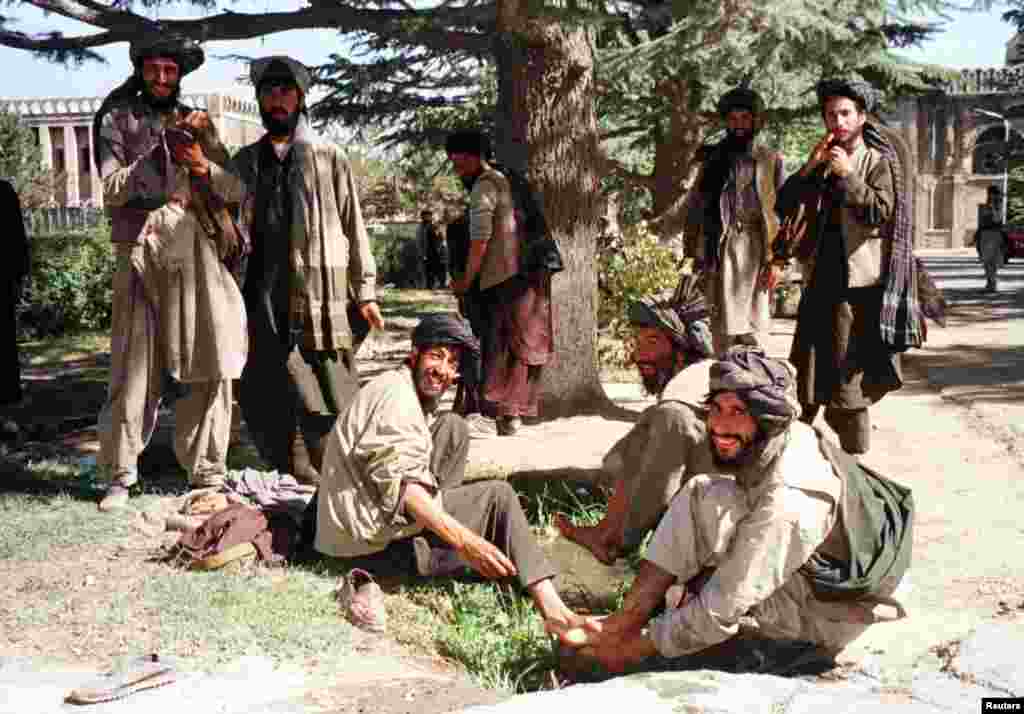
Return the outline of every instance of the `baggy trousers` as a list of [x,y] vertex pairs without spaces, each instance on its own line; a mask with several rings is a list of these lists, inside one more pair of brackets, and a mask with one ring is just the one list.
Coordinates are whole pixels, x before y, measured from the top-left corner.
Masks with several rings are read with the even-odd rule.
[[[516,564],[519,582],[525,587],[555,576],[557,572],[536,542],[514,489],[505,481],[486,481],[463,484],[469,447],[469,430],[464,418],[453,413],[447,413],[438,417],[431,429],[434,445],[430,467],[437,478],[441,489],[443,506],[446,512],[467,528],[495,545]],[[346,566],[363,568],[373,572],[396,573],[416,573],[415,558],[411,537],[392,542],[384,551],[365,556],[345,559]],[[435,548],[450,548],[449,544],[431,532],[425,531],[420,534]]]
[[[99,454],[97,463],[109,471],[114,484],[129,486],[138,481],[137,460],[153,434],[165,383],[165,362],[157,343],[157,328],[155,313],[147,301],[143,289],[143,277],[136,266],[143,264],[140,258],[143,247],[134,245],[118,245],[117,250],[117,265],[113,281],[111,368],[107,399],[98,419]],[[187,383],[187,393],[175,402],[174,451],[179,464],[187,471],[190,485],[201,486],[217,482],[224,475],[230,438],[232,401],[231,379]]]

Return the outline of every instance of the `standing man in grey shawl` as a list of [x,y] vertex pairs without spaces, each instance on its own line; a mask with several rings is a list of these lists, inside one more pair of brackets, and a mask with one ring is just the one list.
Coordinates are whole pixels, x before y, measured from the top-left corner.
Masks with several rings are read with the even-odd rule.
[[677,289],[660,295],[646,297],[630,305],[628,319],[633,331],[634,349],[632,358],[641,375],[645,390],[658,398],[658,403],[645,410],[634,427],[603,458],[602,475],[612,486],[605,517],[595,526],[574,526],[564,514],[556,514],[555,525],[564,537],[586,548],[601,562],[611,565],[624,549],[637,547],[649,529],[654,527],[672,499],[690,476],[711,470],[710,452],[707,447],[702,405],[707,389],[712,343],[704,299],[694,276],[684,275]]
[[697,268],[706,274],[706,291],[710,305],[715,352],[719,353],[733,344],[758,345],[761,336],[770,329],[771,292],[760,278],[771,256],[770,249],[778,229],[778,220],[774,210],[777,191],[783,180],[783,164],[780,154],[753,143],[763,121],[764,106],[760,95],[745,87],[737,87],[724,94],[718,102],[718,112],[726,126],[726,136],[720,143],[705,148],[700,172],[687,198],[687,226],[684,234],[688,253],[696,258]]
[[[375,299],[376,267],[363,221],[353,175],[341,149],[315,135],[308,122],[305,98],[312,77],[301,63],[281,55],[254,60],[250,73],[267,133],[260,141],[240,149],[233,162],[249,193],[243,204],[243,219],[250,224],[253,246],[243,291],[249,315],[250,359],[242,376],[239,400],[244,418],[260,454],[272,466],[304,483],[318,483],[324,437],[358,388],[351,314],[382,330],[384,324]],[[350,301],[357,303],[357,310],[348,311]]]
[[[814,664],[827,667],[840,650],[887,614],[906,615],[893,595],[911,561],[913,502],[910,491],[867,469],[795,418],[799,413],[792,366],[749,347],[734,347],[711,366],[707,418],[708,439],[715,463],[714,471],[692,477],[676,497],[658,527],[621,610],[605,619],[590,619],[581,631],[562,634],[564,642],[580,647],[611,672],[640,666],[645,669],[717,669],[783,674]],[[731,640],[735,650],[721,649],[709,649]],[[668,606],[662,614],[648,620],[662,602]],[[753,629],[740,622],[745,615],[757,624]],[[895,614],[875,608],[881,604],[895,608]]]
[[245,314],[237,284],[224,263],[239,259],[245,243],[225,209],[225,202],[239,200],[240,184],[226,169],[228,156],[207,113],[190,109],[179,102],[180,79],[203,64],[204,52],[195,42],[156,30],[131,42],[130,55],[136,71],[105,99],[94,121],[96,161],[104,186],[104,201],[110,212],[117,264],[113,279],[111,369],[108,397],[99,418],[99,467],[110,483],[99,509],[112,510],[126,506],[130,487],[138,481],[137,459],[153,432],[162,395],[170,385],[180,394],[175,404],[175,453],[193,487],[217,486],[223,479],[231,425],[231,379],[239,377],[246,357]]
[[[779,213],[784,216],[811,194],[818,196],[812,257],[804,266],[804,289],[790,358],[798,372],[798,395],[803,408],[802,419],[810,424],[824,405],[826,422],[837,432],[843,449],[852,454],[867,453],[871,428],[868,407],[903,384],[898,353],[922,343],[922,322],[918,303],[905,170],[892,141],[868,116],[875,103],[874,89],[861,81],[823,80],[816,88],[827,135],[814,147],[805,166],[787,180],[779,194]],[[781,245],[774,250],[780,265],[791,257],[787,246]]]

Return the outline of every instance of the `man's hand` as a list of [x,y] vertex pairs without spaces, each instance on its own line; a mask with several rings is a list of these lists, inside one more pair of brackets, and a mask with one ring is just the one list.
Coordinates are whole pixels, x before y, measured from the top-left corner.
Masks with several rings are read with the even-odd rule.
[[518,572],[514,563],[492,543],[474,534],[466,537],[462,547],[457,549],[459,553],[468,563],[472,568],[485,578],[496,579],[515,576]]
[[384,330],[384,321],[378,305],[375,301],[363,303],[359,307],[360,315],[370,324],[373,329]]
[[833,174],[839,177],[845,177],[851,174],[854,169],[852,161],[846,150],[838,146],[830,148],[828,159],[830,168]]
[[181,120],[180,124],[194,131],[198,134],[208,131],[212,125],[208,112],[196,110],[191,112]]
[[808,175],[815,167],[829,159],[829,148],[835,136],[830,132],[820,140],[812,149],[807,162],[801,170],[800,175]]
[[209,162],[198,142],[188,144],[176,144],[171,149],[172,159],[178,164],[187,168],[192,175],[203,176],[209,174]]

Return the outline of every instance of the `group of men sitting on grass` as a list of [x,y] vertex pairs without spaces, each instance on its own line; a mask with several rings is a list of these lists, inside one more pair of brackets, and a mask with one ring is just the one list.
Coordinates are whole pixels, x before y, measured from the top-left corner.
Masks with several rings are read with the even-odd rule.
[[628,311],[635,338],[634,359],[647,391],[659,398],[607,455],[602,466],[611,488],[606,517],[597,526],[580,528],[561,515],[555,522],[562,534],[608,564],[654,529],[638,573],[620,611],[604,618],[578,616],[563,602],[552,581],[557,573],[532,535],[515,491],[505,482],[464,483],[470,432],[460,415],[438,412],[439,399],[457,378],[460,360],[480,348],[464,319],[451,313],[425,315],[412,333],[412,352],[402,366],[368,382],[342,414],[328,440],[316,505],[315,549],[322,555],[342,559],[350,574],[346,595],[347,612],[355,623],[374,630],[383,627],[382,602],[371,574],[383,566],[434,577],[466,573],[467,566],[486,579],[518,578],[571,661],[589,663],[605,671],[716,666],[734,670],[782,673],[830,666],[838,652],[880,618],[883,605],[904,612],[892,596],[910,562],[913,503],[910,492],[858,463],[812,427],[800,422],[793,366],[752,347],[734,347],[714,359],[703,297],[687,277],[674,292],[637,301]]

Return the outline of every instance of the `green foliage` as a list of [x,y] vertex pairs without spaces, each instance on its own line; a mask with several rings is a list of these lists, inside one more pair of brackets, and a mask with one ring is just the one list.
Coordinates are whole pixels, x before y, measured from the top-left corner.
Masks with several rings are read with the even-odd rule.
[[41,166],[41,154],[32,129],[21,124],[16,115],[0,111],[0,176],[10,180],[19,196],[23,210],[43,205],[52,193],[52,175]]
[[625,231],[618,245],[613,244],[598,253],[598,281],[600,297],[598,315],[598,325],[607,329],[613,339],[612,347],[601,349],[601,363],[624,365],[629,355],[624,345],[631,335],[625,315],[629,304],[643,297],[675,286],[680,276],[676,258],[671,250],[660,243],[643,221]]
[[423,269],[416,240],[416,223],[402,223],[398,224],[379,224],[370,228],[371,244],[377,268],[377,284],[392,284],[398,287],[411,287],[419,285],[419,276]]
[[115,264],[115,257],[108,225],[85,233],[38,236],[32,242],[32,268],[18,307],[20,329],[32,336],[41,337],[83,330],[108,329],[111,320],[112,280]]

